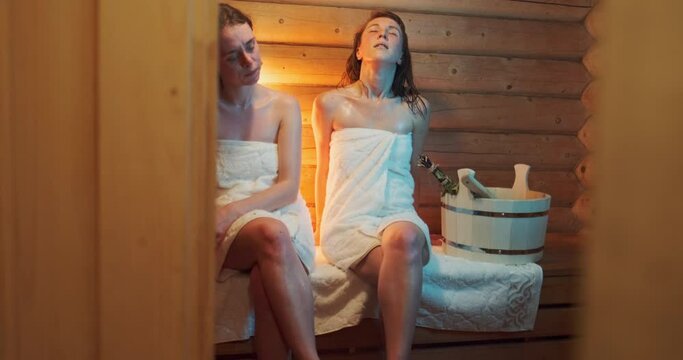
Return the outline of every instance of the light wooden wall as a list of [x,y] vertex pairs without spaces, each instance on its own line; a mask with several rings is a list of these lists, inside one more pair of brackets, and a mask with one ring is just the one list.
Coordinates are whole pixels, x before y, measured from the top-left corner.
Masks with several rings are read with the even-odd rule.
[[216,75],[216,3],[212,0],[89,1],[85,0],[53,0],[43,1],[3,0],[0,4],[0,284],[0,358],[9,360],[50,359],[208,359],[212,357],[212,290],[214,166]]
[[[580,99],[592,76],[581,62],[594,40],[582,22],[593,6],[593,0],[553,0],[530,2],[495,0],[426,1],[334,0],[280,0],[275,1],[227,1],[253,17],[264,60],[262,82],[297,96],[302,107],[304,127],[303,146],[302,193],[311,208],[313,204],[315,157],[310,118],[311,104],[316,95],[335,86],[339,80],[349,53],[354,33],[374,8],[382,7],[397,11],[406,23],[413,59],[417,86],[432,104],[432,123],[425,150],[447,173],[454,175],[459,167],[470,167],[476,170],[481,181],[490,186],[511,186],[513,179],[513,165],[520,161],[532,166],[529,182],[532,189],[549,193],[553,197],[548,231],[575,233],[582,227],[576,213],[584,214],[583,203],[576,205],[584,190],[576,171],[588,151],[578,135],[590,113]],[[437,184],[428,173],[421,171],[416,174],[418,211],[436,234],[440,232],[440,203]]]

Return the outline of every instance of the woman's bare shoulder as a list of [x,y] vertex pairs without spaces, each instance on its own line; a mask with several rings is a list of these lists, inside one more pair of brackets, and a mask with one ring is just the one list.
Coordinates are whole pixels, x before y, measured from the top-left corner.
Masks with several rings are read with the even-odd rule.
[[348,87],[337,88],[322,92],[316,97],[315,101],[315,105],[320,108],[330,108],[335,107],[344,102],[348,100],[348,98],[353,96],[353,91],[350,86],[346,86]]

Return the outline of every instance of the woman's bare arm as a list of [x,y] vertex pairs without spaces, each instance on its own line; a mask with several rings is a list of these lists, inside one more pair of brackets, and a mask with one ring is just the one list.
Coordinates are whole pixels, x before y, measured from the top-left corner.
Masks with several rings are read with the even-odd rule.
[[325,205],[326,191],[326,186],[329,168],[329,146],[332,130],[331,107],[332,109],[331,101],[329,93],[324,93],[317,97],[313,103],[312,118],[312,124],[315,141],[317,163],[315,177],[315,196],[316,218],[316,236],[320,235],[320,223]]
[[416,115],[413,121],[413,136],[412,134],[413,151],[411,159],[411,172],[416,167],[418,156],[422,153],[427,134],[429,129],[430,115],[430,111],[431,111],[429,102],[424,98],[421,99],[424,101],[425,106],[423,115]]

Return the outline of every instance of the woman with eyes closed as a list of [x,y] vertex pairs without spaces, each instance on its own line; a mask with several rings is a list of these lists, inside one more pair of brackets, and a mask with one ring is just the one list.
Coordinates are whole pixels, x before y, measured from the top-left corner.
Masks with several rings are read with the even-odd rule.
[[430,253],[429,233],[426,224],[418,216],[413,206],[414,181],[410,170],[422,148],[429,126],[429,104],[419,94],[413,83],[411,61],[405,27],[400,17],[390,11],[373,13],[354,38],[353,50],[347,62],[346,71],[339,88],[319,95],[313,103],[313,127],[317,152],[316,195],[317,231],[324,255],[342,270],[350,270],[369,283],[376,286],[385,334],[387,359],[405,359],[409,357],[422,287],[422,268],[429,261]]
[[312,292],[307,272],[312,271],[314,260],[313,235],[309,213],[299,191],[301,152],[301,122],[299,105],[294,98],[258,85],[261,65],[259,47],[253,34],[251,20],[240,11],[228,5],[219,4],[219,100],[217,160],[216,235],[216,261],[218,282],[223,281],[235,271],[250,272],[249,290],[255,313],[255,350],[260,359],[286,359],[290,350],[297,359],[318,359],[315,347]]

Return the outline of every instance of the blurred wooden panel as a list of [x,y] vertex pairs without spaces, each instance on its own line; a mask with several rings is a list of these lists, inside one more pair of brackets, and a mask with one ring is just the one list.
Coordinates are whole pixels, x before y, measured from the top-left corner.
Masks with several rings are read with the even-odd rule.
[[[423,0],[419,1],[405,0],[267,0],[268,3],[279,3],[313,5],[322,5],[326,6],[369,9],[384,8],[409,11],[446,14],[459,14],[463,15],[546,20],[567,21],[581,21],[589,12],[590,0],[580,0],[577,6],[560,6],[556,4],[540,1],[481,0]],[[239,6],[240,1],[231,1],[234,5]]]
[[0,240],[2,288],[0,332],[0,357],[13,360],[44,359],[90,360],[98,357],[97,250],[96,225],[97,202],[96,185],[96,94],[96,6],[91,0],[55,0],[38,2],[11,0],[0,4],[1,82],[1,134],[0,225]]
[[12,185],[12,129],[10,115],[11,74],[10,59],[12,53],[10,27],[10,1],[1,1],[0,6],[0,49],[4,49],[0,57],[0,359],[17,359],[18,344],[16,328],[16,306],[14,302],[14,250],[13,229],[15,220],[13,216]]
[[205,1],[123,1],[99,3],[98,124],[99,187],[101,191],[98,201],[99,228],[100,294],[99,318],[104,326],[99,330],[101,359],[209,359],[212,355],[212,312],[213,308],[212,275],[214,174],[213,157],[216,75],[216,4]]
[[[498,93],[532,95],[550,95],[568,97],[579,97],[586,85],[590,80],[590,76],[585,68],[578,62],[476,56],[413,53],[413,67],[416,84],[423,92],[431,90],[486,93]],[[349,50],[341,48],[327,48],[304,46],[264,45],[260,47],[264,59],[262,82],[267,85],[274,84],[322,85],[333,86],[339,82]]]
[[[548,97],[538,97],[470,94],[427,92],[421,93],[430,103],[432,109],[430,126],[431,130],[444,129],[455,130],[520,132],[576,134],[581,128],[584,123],[588,113],[579,100]],[[305,125],[310,123],[311,110],[313,101],[318,94],[334,88],[327,86],[300,86],[270,85],[270,87],[287,93],[298,98],[302,111],[302,118]]]
[[[411,50],[419,52],[554,58],[572,59],[577,60],[581,58],[593,40],[581,23],[546,22],[465,16],[441,15],[398,12],[406,25]],[[354,34],[370,15],[370,10],[351,9],[316,6],[287,5],[256,2],[239,2],[238,7],[253,18],[256,38],[262,43],[278,43],[343,47],[351,47]]]
[[597,129],[595,220],[595,231],[591,233],[586,262],[586,309],[583,321],[581,358],[589,360],[604,359],[683,359],[681,336],[683,332],[683,243],[681,235],[681,214],[683,174],[683,141],[683,73],[680,69],[683,62],[683,28],[681,21],[683,1],[650,2],[646,8],[641,0],[600,1],[604,8],[604,27],[597,32],[602,36],[604,66],[595,125]]

